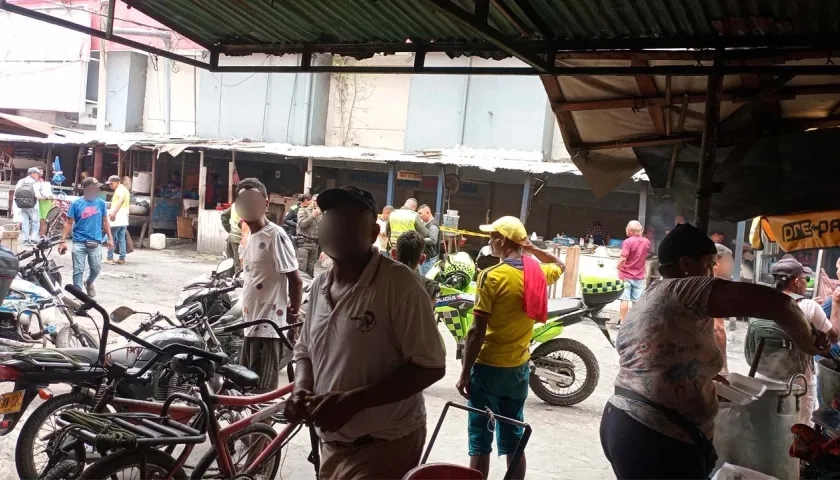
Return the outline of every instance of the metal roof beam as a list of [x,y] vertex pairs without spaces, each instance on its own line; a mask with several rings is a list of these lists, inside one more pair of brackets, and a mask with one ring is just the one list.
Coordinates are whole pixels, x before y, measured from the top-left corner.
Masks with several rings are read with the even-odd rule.
[[[577,102],[568,102],[552,103],[552,109],[556,112],[563,112],[586,111],[629,108],[648,108],[659,105],[663,106],[667,103],[664,96],[653,96]],[[767,100],[792,100],[799,96],[834,94],[840,94],[840,84],[826,84],[783,88],[766,97]],[[758,93],[758,90],[739,90],[721,93],[721,100],[727,102],[745,102]],[[689,94],[688,103],[693,104],[705,103],[706,93]]]
[[530,0],[516,0],[516,4],[522,11],[530,22],[534,25],[545,40],[551,40],[555,38],[555,36],[552,30],[539,14],[537,13]]
[[540,73],[545,73],[553,65],[553,61],[547,62],[531,53],[517,48],[510,39],[505,37],[498,31],[490,27],[487,21],[488,9],[481,6],[486,3],[489,9],[489,0],[477,1],[475,14],[469,12],[449,0],[424,0],[431,6],[435,7],[453,21],[470,30],[475,35],[494,45],[503,51],[519,59]]
[[132,48],[200,68],[209,69],[209,64],[194,59],[119,36],[112,35],[111,38],[106,38],[106,32],[91,28],[37,11],[21,7],[10,3],[6,0],[0,0],[0,10],[3,10],[54,25],[101,39],[117,43]]

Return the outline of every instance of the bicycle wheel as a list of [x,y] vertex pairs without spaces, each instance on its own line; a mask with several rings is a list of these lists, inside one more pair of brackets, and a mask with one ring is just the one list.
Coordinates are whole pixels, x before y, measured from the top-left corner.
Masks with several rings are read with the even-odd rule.
[[[264,450],[277,435],[274,429],[263,423],[258,423],[249,426],[231,435],[227,441],[227,447],[231,457],[235,474],[242,473],[256,456]],[[228,477],[220,473],[216,462],[217,458],[216,447],[212,446],[198,462],[192,472],[190,478],[198,480],[203,479],[219,479]],[[258,470],[252,478],[269,480],[275,478],[280,466],[281,458],[281,452],[279,448]]]
[[[163,479],[176,465],[175,459],[159,450],[148,448],[140,450],[123,450],[107,455],[82,472],[80,480],[114,479],[137,480]],[[175,480],[188,480],[183,468],[178,468],[174,473],[171,478]],[[145,459],[145,471],[141,471],[141,463]]]
[[48,445],[48,440],[57,430],[55,420],[62,411],[73,409],[80,409],[86,411],[91,411],[95,404],[94,396],[81,392],[58,395],[40,405],[28,418],[21,428],[15,450],[15,462],[18,474],[21,479],[37,479],[41,471],[46,465],[49,458]]
[[71,480],[77,478],[81,467],[77,461],[68,459],[61,461],[39,478],[39,480]]

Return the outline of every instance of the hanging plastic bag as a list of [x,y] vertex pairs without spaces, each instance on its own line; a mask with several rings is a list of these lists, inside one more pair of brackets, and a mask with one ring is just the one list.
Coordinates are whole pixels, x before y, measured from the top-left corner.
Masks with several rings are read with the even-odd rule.
[[52,169],[53,173],[51,181],[54,185],[60,185],[64,182],[65,178],[62,171],[61,166],[60,160],[57,155],[54,160],[52,165]]

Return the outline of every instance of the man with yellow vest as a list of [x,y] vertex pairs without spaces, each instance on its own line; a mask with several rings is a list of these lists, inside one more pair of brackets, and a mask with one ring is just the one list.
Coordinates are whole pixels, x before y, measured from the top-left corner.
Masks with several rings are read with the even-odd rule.
[[408,231],[415,231],[421,234],[424,238],[428,236],[428,230],[423,221],[417,212],[418,203],[416,199],[412,198],[408,198],[400,209],[392,211],[388,217],[387,232],[390,248],[395,248],[397,243],[397,239],[404,233]]

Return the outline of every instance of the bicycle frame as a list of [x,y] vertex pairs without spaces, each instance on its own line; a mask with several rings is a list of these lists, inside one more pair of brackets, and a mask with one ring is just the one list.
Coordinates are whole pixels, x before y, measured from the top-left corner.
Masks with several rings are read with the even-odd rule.
[[[261,422],[270,417],[285,407],[286,402],[277,402],[260,410],[252,415],[241,419],[226,427],[220,429],[214,414],[216,406],[248,406],[272,401],[291,393],[295,384],[290,383],[276,390],[252,397],[213,395],[209,395],[212,400],[210,410],[214,420],[210,422],[208,432],[211,437],[211,443],[215,444],[220,473],[228,477],[232,477],[237,473],[233,471],[233,462],[228,447],[228,439],[237,432],[251,425]],[[250,464],[243,473],[252,475],[254,471],[281,448],[286,440],[290,438],[293,431],[297,425],[289,423]]]

